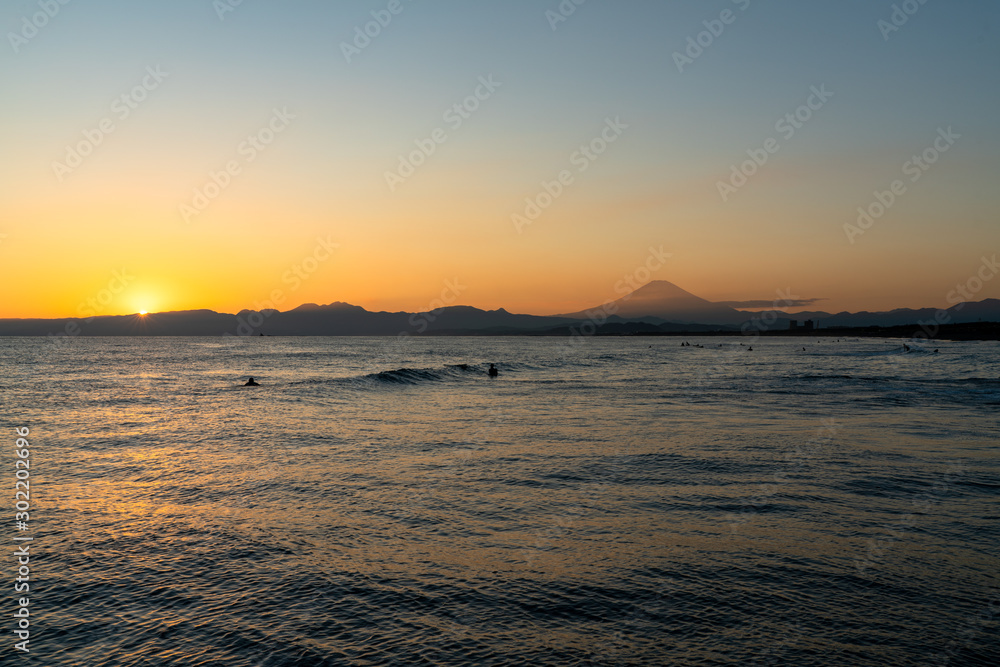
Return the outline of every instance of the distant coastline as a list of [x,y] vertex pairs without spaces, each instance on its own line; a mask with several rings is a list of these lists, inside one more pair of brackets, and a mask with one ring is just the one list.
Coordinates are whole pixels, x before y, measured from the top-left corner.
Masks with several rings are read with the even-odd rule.
[[[888,326],[846,327],[834,327],[809,331],[781,329],[762,330],[704,329],[682,329],[674,331],[645,330],[643,323],[628,323],[617,325],[603,325],[592,333],[580,333],[579,324],[547,330],[501,331],[477,330],[412,332],[388,333],[305,333],[257,334],[242,337],[397,337],[403,335],[419,337],[604,337],[716,337],[745,338],[756,337],[825,339],[838,338],[873,338],[915,341],[923,339],[949,341],[1000,341],[1000,321],[940,325],[936,331],[928,331],[926,325],[917,324]],[[223,337],[217,334],[199,333],[81,333],[75,336],[83,337]],[[34,333],[13,333],[0,332],[0,338],[44,337],[62,339],[74,336]],[[630,324],[635,324],[636,330],[631,330]]]
[[[978,322],[974,323],[948,324],[939,325],[937,331],[916,323],[910,325],[853,327],[832,327],[827,329],[801,330],[765,330],[757,332],[762,336],[774,337],[825,338],[863,337],[893,339],[916,339],[966,341],[981,340],[985,341],[1000,340],[1000,322]],[[715,336],[738,337],[755,335],[751,332],[746,333],[729,331],[699,332],[639,332],[629,335],[646,336]],[[602,335],[623,335],[621,334],[598,334]]]
[[898,309],[880,312],[834,313],[815,311],[788,313],[778,303],[770,310],[746,311],[702,299],[666,281],[652,281],[618,300],[573,313],[548,316],[512,313],[504,309],[488,310],[462,305],[450,305],[423,312],[374,312],[349,303],[304,304],[287,311],[268,309],[221,313],[207,309],[126,315],[47,319],[0,319],[0,336],[43,336],[61,340],[79,336],[451,336],[606,336],[610,335],[723,336],[788,336],[814,338],[836,336],[969,340],[999,340],[1000,299],[956,303],[947,308]]

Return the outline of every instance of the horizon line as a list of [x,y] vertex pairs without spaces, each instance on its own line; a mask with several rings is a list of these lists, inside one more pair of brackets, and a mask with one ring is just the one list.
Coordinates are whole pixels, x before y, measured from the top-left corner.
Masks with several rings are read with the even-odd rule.
[[[7,320],[80,320],[89,321],[100,318],[121,317],[147,317],[179,313],[210,312],[215,314],[237,316],[246,312],[275,312],[281,314],[289,313],[306,306],[322,308],[338,305],[361,309],[368,313],[405,314],[425,314],[434,313],[453,308],[469,308],[487,313],[502,312],[513,315],[550,318],[587,319],[563,313],[551,314],[542,314],[511,311],[504,307],[490,309],[468,304],[449,304],[428,310],[371,310],[363,306],[342,301],[333,301],[328,303],[304,302],[287,310],[282,310],[275,308],[242,308],[234,313],[206,307],[168,310],[149,312],[139,311],[90,315],[92,316],[70,315],[47,317],[35,317],[0,316],[0,321]],[[999,299],[992,297],[987,297],[976,301],[963,301],[954,303],[945,307],[925,306],[917,308],[895,308],[884,310],[844,310],[833,312],[818,310],[806,310],[810,306],[788,307],[750,307],[738,308],[730,305],[731,301],[719,302],[705,301],[709,304],[728,307],[742,313],[753,314],[775,312],[787,315],[807,315],[815,312],[824,313],[828,315],[878,313],[889,313],[900,310],[933,310],[945,311],[963,304],[979,303]],[[584,313],[600,309],[619,300],[627,300],[625,297],[573,312]],[[659,317],[655,315],[641,315],[630,318],[622,316],[622,319],[640,319],[644,317]]]

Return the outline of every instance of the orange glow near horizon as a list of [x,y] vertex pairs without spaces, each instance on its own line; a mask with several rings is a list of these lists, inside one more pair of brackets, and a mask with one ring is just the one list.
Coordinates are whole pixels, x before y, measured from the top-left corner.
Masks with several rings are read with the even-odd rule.
[[[85,231],[78,227],[60,228],[56,222],[69,214],[61,207],[37,211],[39,224],[19,223],[9,229],[0,249],[5,257],[0,276],[19,288],[6,294],[0,309],[3,318],[56,318],[204,309],[226,312],[273,307],[285,311],[306,303],[346,302],[376,311],[427,311],[433,302],[544,315],[580,311],[623,296],[614,287],[627,277],[641,285],[641,268],[654,247],[673,254],[648,280],[666,280],[709,301],[771,300],[786,289],[799,298],[823,298],[807,310],[876,310],[944,306],[948,292],[977,271],[981,259],[958,247],[941,246],[933,256],[936,272],[911,272],[912,255],[920,252],[917,241],[873,238],[858,248],[842,242],[838,216],[828,213],[817,242],[829,248],[822,256],[802,253],[800,236],[765,236],[768,253],[746,253],[753,234],[740,228],[721,236],[716,230],[735,215],[724,211],[720,223],[641,225],[604,244],[603,220],[568,200],[565,211],[550,211],[521,235],[512,232],[502,215],[483,216],[478,207],[434,208],[426,216],[403,212],[396,205],[377,217],[359,201],[344,207],[344,221],[320,224],[305,213],[293,232],[270,223],[270,212],[234,217],[207,211],[195,227],[179,227],[174,219],[150,217],[145,229],[135,229],[123,218],[108,217]],[[986,284],[975,300],[998,295],[998,283]],[[29,248],[46,247],[44,268]],[[462,228],[459,219],[480,221]],[[449,213],[434,219],[439,208]]]
[[[186,225],[175,210],[185,186],[177,175],[157,187],[82,171],[64,184],[37,185],[37,175],[9,172],[11,192],[22,186],[32,196],[0,202],[5,224],[0,245],[0,280],[15,286],[0,304],[0,318],[54,318],[202,309],[231,313],[268,306],[287,311],[304,303],[346,302],[371,310],[424,311],[456,282],[449,304],[543,315],[580,311],[622,296],[614,287],[624,278],[666,280],[709,301],[775,300],[778,290],[818,301],[807,309],[832,312],[945,306],[948,292],[977,272],[982,252],[993,229],[984,224],[929,250],[920,234],[898,235],[901,230],[928,228],[941,216],[934,203],[936,191],[915,192],[898,209],[898,219],[881,223],[852,245],[843,237],[844,209],[834,206],[814,212],[812,204],[783,196],[802,176],[777,170],[733,207],[714,198],[709,178],[698,184],[698,196],[654,196],[655,184],[627,184],[649,208],[632,206],[613,190],[600,195],[584,186],[567,194],[519,234],[510,223],[519,203],[510,192],[483,190],[482,181],[497,177],[493,165],[478,171],[421,174],[392,195],[371,185],[321,201],[293,188],[282,195],[262,177],[250,173]],[[649,276],[637,274],[652,247],[672,256]],[[1000,280],[986,283],[976,299],[1000,296]],[[969,219],[985,218],[970,202]],[[795,226],[808,215],[812,225],[805,230]],[[914,264],[934,269],[914,272]]]
[[[154,3],[132,14],[100,2],[88,12],[65,12],[17,58],[0,62],[8,102],[0,108],[4,148],[0,166],[0,318],[64,318],[206,309],[222,312],[343,301],[375,311],[423,311],[438,302],[542,315],[581,311],[620,297],[619,281],[666,280],[708,301],[767,302],[786,291],[829,312],[948,306],[947,294],[970,279],[997,249],[996,92],[991,61],[964,47],[942,47],[936,29],[925,42],[915,38],[923,28],[907,25],[908,41],[854,43],[860,16],[833,3],[794,10],[823,17],[803,24],[827,26],[807,54],[799,51],[800,33],[782,34],[788,49],[759,49],[760,33],[733,31],[690,71],[671,71],[671,53],[705,17],[699,4],[645,3],[642,22],[609,6],[592,7],[557,33],[526,5],[422,10],[433,44],[459,34],[477,37],[461,59],[445,47],[425,49],[421,30],[387,36],[353,64],[312,48],[329,42],[328,27],[357,21],[351,3],[305,3],[293,10],[261,3],[232,22],[207,21],[186,3]],[[876,207],[910,156],[936,149],[949,122],[960,137],[857,237],[844,233],[863,207]],[[828,72],[834,97],[791,137],[776,135],[774,123],[806,101],[818,72]],[[725,198],[718,188],[771,135],[780,136],[780,149]],[[146,63],[167,73],[127,117],[112,111],[110,102],[148,78]],[[479,76],[493,76],[500,85],[457,125],[441,114],[481,88]],[[649,276],[639,272],[653,247],[673,256]],[[420,163],[391,185],[385,176],[415,153]],[[971,300],[1000,297],[1000,279],[984,281]],[[516,47],[506,22],[523,11],[516,24],[533,49]],[[189,44],[173,39],[196,25],[213,37]],[[54,168],[80,146],[85,154],[71,170]],[[444,138],[425,156],[418,150],[437,129]],[[261,150],[245,151],[248,136],[270,136]],[[599,44],[626,36],[628,48],[592,48]],[[113,119],[114,131],[94,135],[101,119]],[[602,146],[581,165],[579,148]],[[555,74],[539,64],[574,63]],[[290,46],[276,53],[258,47],[273,42]],[[747,85],[768,70],[785,74]],[[986,9],[947,11],[972,17]],[[926,90],[941,90],[928,105]],[[513,215],[532,218],[519,227]]]

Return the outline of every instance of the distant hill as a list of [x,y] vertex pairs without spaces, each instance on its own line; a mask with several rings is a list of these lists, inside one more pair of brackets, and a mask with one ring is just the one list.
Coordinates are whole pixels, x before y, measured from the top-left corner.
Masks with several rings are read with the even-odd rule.
[[[87,319],[0,319],[0,336],[220,336],[224,335],[341,336],[450,335],[498,335],[649,334],[679,332],[737,331],[747,321],[768,314],[739,310],[702,299],[667,281],[654,281],[615,301],[580,312],[551,316],[514,314],[502,309],[488,311],[468,306],[449,306],[429,313],[371,312],[359,306],[338,302],[325,305],[305,304],[287,312],[242,310],[234,315],[207,310],[176,311],[144,315],[104,316]],[[1000,321],[1000,299],[957,304],[946,310],[933,308],[851,313],[800,312],[793,315],[771,310],[769,331],[787,330],[789,319],[812,320],[822,329],[834,327],[888,327],[942,321],[952,324]]]
[[219,313],[209,310],[181,311],[121,316],[102,316],[89,319],[0,319],[0,336],[215,336],[230,335],[363,336],[439,334],[513,334],[530,333],[574,323],[573,319],[512,314],[503,309],[488,311],[466,306],[454,306],[427,313],[389,312],[370,312],[361,307],[338,302],[326,305],[307,304],[286,312],[271,310],[258,311],[244,310],[236,314]]
[[[872,312],[864,311],[856,313],[844,312],[833,314],[820,311],[800,312],[792,316],[782,313],[780,317],[797,319],[801,321],[812,319],[824,328],[838,327],[885,326],[898,326],[921,322],[931,322],[938,316],[939,308],[924,308],[920,309],[896,309],[885,312]],[[1000,320],[1000,299],[986,299],[978,302],[964,302],[945,309],[949,323],[995,322]]]
[[[608,304],[560,316],[573,318],[586,319],[602,312],[613,313],[626,320],[654,322],[664,326],[668,323],[731,326],[738,326],[753,318],[759,318],[769,313],[773,314],[770,330],[787,329],[790,320],[804,321],[813,320],[816,326],[823,328],[836,327],[897,326],[934,321],[935,317],[940,317],[938,308],[908,309],[897,309],[885,312],[831,313],[820,311],[801,312],[790,314],[780,310],[764,311],[744,311],[700,298],[667,281],[652,281],[646,285]],[[986,299],[981,301],[957,304],[945,310],[948,323],[1000,322],[1000,299]]]
[[611,303],[586,310],[559,316],[568,318],[585,319],[592,317],[592,313],[602,312],[610,314],[615,314],[624,319],[639,319],[653,317],[663,321],[679,324],[738,325],[750,318],[749,314],[724,305],[714,303],[698,297],[667,281],[653,281]]

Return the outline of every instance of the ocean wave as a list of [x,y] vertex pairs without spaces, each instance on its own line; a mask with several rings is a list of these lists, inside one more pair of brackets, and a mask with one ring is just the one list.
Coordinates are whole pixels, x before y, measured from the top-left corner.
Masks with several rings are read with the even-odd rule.
[[[429,382],[442,382],[452,379],[461,379],[465,374],[475,371],[472,367],[465,364],[459,364],[441,368],[419,369],[403,368],[365,375],[356,379],[381,383],[413,385]],[[479,374],[484,374],[486,370],[475,370]]]
[[[416,385],[430,383],[440,383],[464,380],[476,376],[486,376],[488,364],[466,364],[462,363],[433,368],[401,368],[353,376],[329,378],[317,378],[289,383],[289,386],[304,385]],[[510,370],[504,367],[504,371]]]

